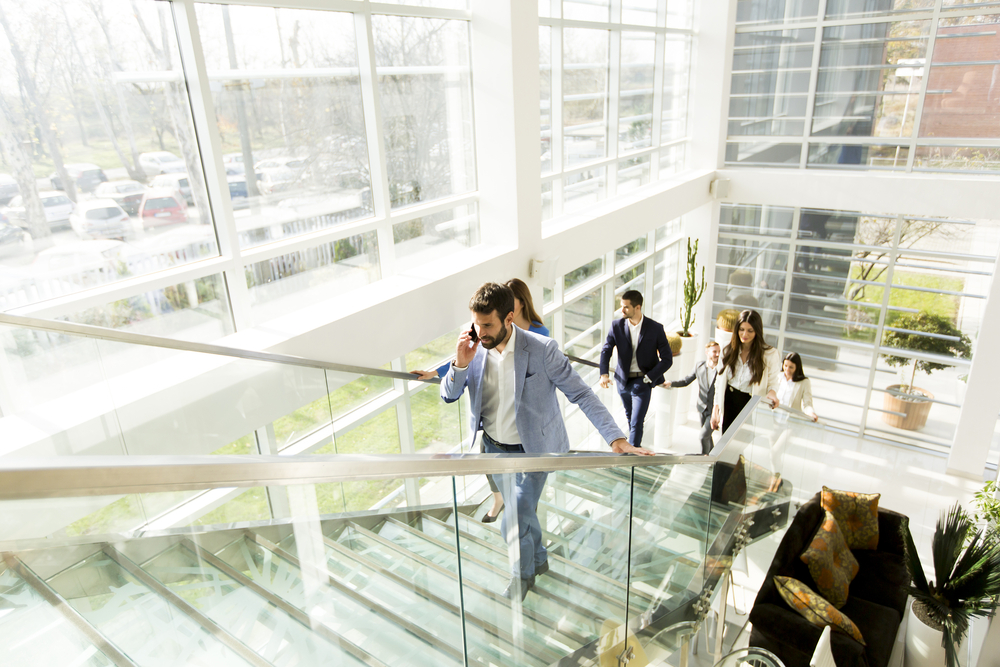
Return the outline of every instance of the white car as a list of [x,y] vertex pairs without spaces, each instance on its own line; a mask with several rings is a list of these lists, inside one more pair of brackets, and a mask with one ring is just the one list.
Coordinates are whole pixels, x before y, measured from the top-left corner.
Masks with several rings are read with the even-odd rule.
[[165,151],[141,153],[139,157],[139,166],[143,170],[147,177],[152,176],[156,176],[161,174],[185,172],[187,168],[183,160],[172,153]]
[[98,199],[78,203],[70,218],[71,228],[83,239],[114,238],[122,239],[133,237],[134,231],[130,217],[113,199]]
[[188,205],[193,205],[193,200],[192,191],[189,178],[186,173],[168,173],[153,178],[149,185],[153,188],[170,189],[182,196]]
[[[46,220],[51,228],[67,224],[75,205],[64,193],[56,191],[43,191],[39,193],[44,210]],[[22,195],[16,195],[10,202],[8,206],[4,211],[13,223],[23,228],[27,228],[26,209]]]

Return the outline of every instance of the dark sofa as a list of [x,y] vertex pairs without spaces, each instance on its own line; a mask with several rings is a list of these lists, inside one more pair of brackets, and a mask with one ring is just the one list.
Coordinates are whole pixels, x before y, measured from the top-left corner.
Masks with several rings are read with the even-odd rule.
[[[903,514],[879,508],[879,547],[875,550],[851,550],[859,564],[859,571],[850,586],[848,602],[839,610],[857,625],[865,640],[867,647],[838,631],[832,633],[832,651],[837,667],[884,667],[889,661],[898,628],[904,614],[910,578],[903,560],[903,544],[899,528],[909,520]],[[799,510],[779,545],[750,614],[752,626],[750,645],[766,649],[778,655],[787,667],[807,667],[823,629],[810,623],[783,600],[774,583],[774,576],[791,576],[819,593],[806,565],[798,557],[808,546],[825,515],[818,494]]]

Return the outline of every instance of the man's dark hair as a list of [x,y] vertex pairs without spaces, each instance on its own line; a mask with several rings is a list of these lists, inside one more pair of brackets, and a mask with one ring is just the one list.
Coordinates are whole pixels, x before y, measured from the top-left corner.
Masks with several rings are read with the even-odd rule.
[[470,300],[469,309],[476,313],[487,315],[495,311],[502,323],[508,314],[512,313],[514,309],[514,295],[512,290],[505,285],[489,282],[480,286]]
[[633,307],[641,307],[643,303],[643,298],[641,293],[636,290],[628,290],[622,294],[621,299],[629,301],[630,305]]

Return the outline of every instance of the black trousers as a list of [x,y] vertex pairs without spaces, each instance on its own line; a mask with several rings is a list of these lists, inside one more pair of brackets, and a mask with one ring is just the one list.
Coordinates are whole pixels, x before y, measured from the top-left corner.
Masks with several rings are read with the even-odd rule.
[[721,429],[723,434],[728,429],[729,425],[735,421],[739,414],[750,400],[751,394],[736,390],[727,384],[724,400],[724,404],[723,419]]

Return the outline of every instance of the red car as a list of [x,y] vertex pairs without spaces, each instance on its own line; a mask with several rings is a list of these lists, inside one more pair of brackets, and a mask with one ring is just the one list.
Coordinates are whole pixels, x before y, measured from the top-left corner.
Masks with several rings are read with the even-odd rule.
[[139,213],[144,229],[157,226],[185,223],[189,222],[186,210],[186,206],[182,197],[172,190],[164,189],[154,189],[145,193],[139,207]]

